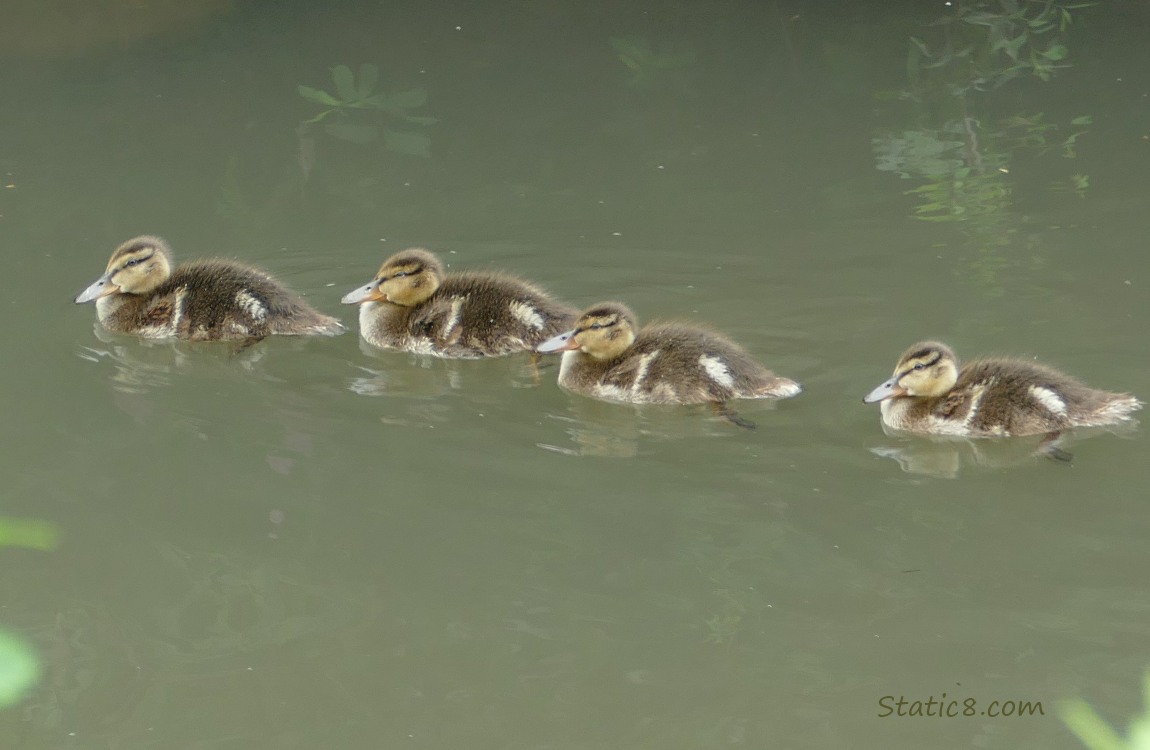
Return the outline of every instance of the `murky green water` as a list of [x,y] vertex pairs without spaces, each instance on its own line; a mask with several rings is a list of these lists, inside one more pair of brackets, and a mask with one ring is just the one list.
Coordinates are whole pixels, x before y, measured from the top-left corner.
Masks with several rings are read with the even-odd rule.
[[[905,87],[908,35],[928,36],[935,10],[856,7],[848,17],[802,3],[626,4],[592,8],[558,1],[487,8],[360,3],[243,5],[176,34],[115,42],[67,56],[43,39],[2,67],[0,231],[6,263],[0,516],[48,520],[61,535],[54,551],[1,547],[0,627],[34,645],[45,670],[40,684],[0,715],[0,745],[15,749],[943,747],[1081,748],[1056,715],[1057,700],[1083,696],[1118,726],[1136,712],[1150,631],[1144,431],[1077,440],[1071,468],[1028,456],[1029,446],[942,444],[883,435],[876,410],[859,403],[911,341],[937,335],[968,356],[991,351],[1034,355],[1100,386],[1150,396],[1145,193],[1150,156],[1144,8],[1094,9],[1065,39],[1075,65],[1044,84],[1027,72],[995,92],[970,94],[970,123],[872,95]],[[760,429],[741,431],[701,409],[636,409],[578,399],[557,389],[553,366],[535,383],[524,359],[453,363],[364,350],[356,339],[265,342],[239,355],[217,346],[141,342],[96,331],[93,309],[70,304],[121,240],[146,231],[167,236],[181,259],[220,253],[264,266],[354,327],[356,312],[337,303],[390,253],[413,243],[433,248],[457,268],[510,268],[579,305],[622,298],[644,318],[677,317],[711,323],[807,390],[799,399],[740,408]],[[900,151],[902,168],[938,146],[947,183],[976,156],[991,181],[960,197],[974,219],[931,223],[911,219],[929,178],[878,170],[873,140]],[[299,97],[298,84],[333,91],[330,66],[377,64],[380,90],[428,94],[408,115],[357,110],[299,128],[324,108]],[[881,718],[883,696],[923,700],[1042,701],[1043,717]],[[1018,132],[1045,134],[1048,149],[1023,149]],[[1045,120],[999,127],[993,122],[1040,112]]]

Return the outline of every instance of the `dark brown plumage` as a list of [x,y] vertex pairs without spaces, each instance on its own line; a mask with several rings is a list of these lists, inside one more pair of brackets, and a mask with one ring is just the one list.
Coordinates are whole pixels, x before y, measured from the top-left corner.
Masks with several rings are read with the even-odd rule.
[[506,274],[491,272],[467,272],[446,274],[438,258],[426,250],[412,248],[396,254],[385,262],[371,283],[348,294],[342,299],[346,304],[360,304],[360,335],[372,345],[450,358],[475,358],[505,355],[529,350],[571,324],[576,314],[575,309],[554,300],[545,292],[527,281]]
[[235,261],[216,259],[202,260],[172,267],[170,248],[161,238],[144,236],[126,242],[113,253],[105,274],[77,298],[77,302],[96,301],[99,319],[107,330],[153,338],[176,338],[199,341],[259,339],[269,335],[336,335],[344,330],[336,319],[318,312],[297,295],[260,270]]
[[730,399],[784,398],[796,395],[802,390],[796,381],[776,375],[755,360],[737,344],[721,334],[702,328],[678,323],[655,323],[638,330],[635,315],[624,304],[599,303],[582,314],[572,330],[544,343],[539,351],[564,351],[558,382],[565,389],[606,400],[635,403],[659,403],[674,404],[711,403],[721,407]]
[[864,400],[870,402],[881,401],[882,420],[891,428],[942,435],[987,436],[1012,436],[1055,433],[1069,428],[1112,425],[1127,421],[1142,404],[1131,395],[1098,390],[1052,368],[1029,361],[997,358],[975,360],[958,369],[958,359],[949,348],[937,342],[922,342],[911,347],[900,358],[892,378],[875,389]]

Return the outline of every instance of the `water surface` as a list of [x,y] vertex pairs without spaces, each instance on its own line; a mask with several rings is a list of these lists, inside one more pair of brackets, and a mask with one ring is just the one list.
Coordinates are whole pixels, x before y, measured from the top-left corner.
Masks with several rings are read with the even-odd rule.
[[[1027,75],[976,101],[984,121],[1040,111],[1062,127],[1047,154],[1009,150],[1012,195],[979,221],[917,222],[915,180],[877,169],[873,141],[933,125],[873,94],[905,87],[907,42],[935,13],[858,8],[848,17],[801,3],[449,6],[243,3],[172,33],[55,51],[46,43],[5,63],[0,234],[8,261],[4,298],[3,515],[50,520],[62,536],[54,552],[5,547],[0,626],[30,640],[45,665],[42,683],[0,718],[4,748],[339,748],[1081,747],[1056,716],[1055,701],[1082,696],[1120,726],[1136,711],[1150,621],[1143,430],[1078,438],[1070,468],[1031,456],[1029,447],[934,442],[884,435],[875,409],[859,403],[912,341],[939,336],[965,356],[994,352],[1036,357],[1102,387],[1147,395],[1146,77],[1138,30],[1150,20],[1139,9],[1095,10],[1068,41],[1075,65],[1045,84]],[[221,346],[142,342],[96,330],[94,310],[68,301],[98,275],[114,245],[142,231],[165,235],[181,259],[220,253],[265,267],[354,328],[355,311],[337,304],[393,251],[419,243],[460,269],[513,269],[577,305],[621,298],[645,320],[673,317],[712,324],[807,390],[795,400],[739,407],[759,430],[740,431],[701,408],[641,408],[596,403],[558,390],[554,364],[536,380],[525,359],[450,363],[362,348],[354,333],[332,340],[270,340],[238,355]],[[296,86],[332,89],[330,66],[376,64],[386,91],[426,90],[428,102],[410,112],[439,122],[404,126],[429,138],[428,158],[298,128],[318,112]],[[1044,717],[879,718],[883,696],[921,700],[1042,701]],[[1071,118],[1093,116],[1073,161],[1058,155]],[[666,64],[636,64],[639,39]],[[1060,190],[1074,174],[1090,175],[1086,191]]]

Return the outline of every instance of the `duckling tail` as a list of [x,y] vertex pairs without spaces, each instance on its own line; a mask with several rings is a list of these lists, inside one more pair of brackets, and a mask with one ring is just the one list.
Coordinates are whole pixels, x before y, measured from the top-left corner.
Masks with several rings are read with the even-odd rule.
[[1115,394],[1110,398],[1106,399],[1100,406],[1089,413],[1079,426],[1101,426],[1115,424],[1129,421],[1133,418],[1132,414],[1143,407],[1143,403],[1133,396],[1128,394]]
[[340,321],[334,318],[325,317],[315,326],[314,330],[316,334],[330,336],[340,335],[348,330]]
[[774,398],[788,398],[796,396],[801,393],[802,389],[801,385],[797,382],[784,377],[776,376],[766,383],[763,387],[758,390],[759,397]]

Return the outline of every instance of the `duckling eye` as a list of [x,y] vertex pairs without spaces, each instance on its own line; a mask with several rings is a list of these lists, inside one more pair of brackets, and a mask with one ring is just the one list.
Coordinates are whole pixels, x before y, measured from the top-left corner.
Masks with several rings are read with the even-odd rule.
[[126,262],[125,266],[129,267],[138,266],[141,261],[141,259],[135,258]]
[[923,363],[918,363],[913,366],[914,371],[921,371],[925,369],[926,365]]

